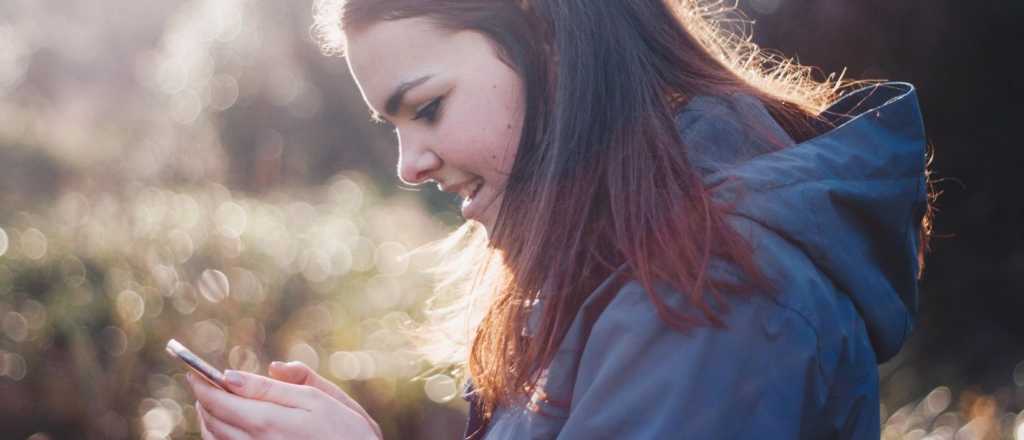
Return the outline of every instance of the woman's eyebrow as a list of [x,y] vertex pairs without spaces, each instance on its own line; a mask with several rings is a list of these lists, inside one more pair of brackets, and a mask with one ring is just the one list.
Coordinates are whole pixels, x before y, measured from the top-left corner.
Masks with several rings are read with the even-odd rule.
[[386,102],[385,109],[385,113],[392,116],[396,114],[400,107],[406,93],[410,90],[423,83],[433,77],[433,75],[424,75],[424,76],[411,80],[400,83],[390,95]]

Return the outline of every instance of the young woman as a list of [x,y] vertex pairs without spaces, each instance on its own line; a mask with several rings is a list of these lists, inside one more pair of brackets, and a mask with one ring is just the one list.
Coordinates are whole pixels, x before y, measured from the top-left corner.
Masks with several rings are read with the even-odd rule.
[[[916,284],[928,231],[925,139],[914,88],[907,83],[878,83],[838,96],[839,82],[814,82],[809,70],[762,55],[751,44],[724,33],[697,0],[347,0],[336,9],[318,8],[317,32],[344,55],[373,115],[395,126],[400,148],[399,177],[410,184],[433,183],[464,198],[462,213],[469,222],[455,234],[459,264],[453,276],[486,313],[472,321],[468,308],[452,307],[473,330],[465,355],[472,406],[466,437],[494,439],[547,438],[880,438],[877,364],[895,355],[910,332],[916,307]],[[343,391],[300,364],[274,364],[269,378],[229,371],[239,381],[231,395],[194,382],[204,438],[379,438],[377,424]]]

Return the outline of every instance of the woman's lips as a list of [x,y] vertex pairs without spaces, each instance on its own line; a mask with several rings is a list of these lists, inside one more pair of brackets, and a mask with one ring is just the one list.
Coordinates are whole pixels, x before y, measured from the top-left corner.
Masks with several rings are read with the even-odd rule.
[[475,214],[475,207],[479,204],[475,197],[481,192],[484,183],[480,180],[478,180],[473,183],[474,187],[470,195],[464,199],[461,208],[462,213],[464,218],[469,219]]

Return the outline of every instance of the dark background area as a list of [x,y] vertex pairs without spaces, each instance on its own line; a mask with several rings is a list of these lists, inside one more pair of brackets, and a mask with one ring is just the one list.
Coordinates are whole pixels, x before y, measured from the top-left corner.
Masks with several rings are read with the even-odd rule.
[[[933,173],[939,192],[932,245],[920,291],[919,324],[904,353],[883,370],[883,390],[900,394],[907,390],[886,388],[886,381],[898,376],[901,367],[910,367],[920,374],[920,383],[974,386],[987,393],[1017,394],[1013,380],[1014,367],[1024,359],[1024,202],[1020,178],[1024,155],[1016,128],[1020,126],[1022,90],[1020,73],[1024,1],[984,1],[980,2],[916,0],[884,1],[785,0],[773,11],[750,1],[744,9],[756,21],[754,37],[760,45],[798,58],[801,63],[820,67],[823,72],[838,72],[846,67],[848,78],[908,81],[917,87],[928,137],[934,151]],[[1014,411],[1021,410],[1024,400],[1009,399]]]

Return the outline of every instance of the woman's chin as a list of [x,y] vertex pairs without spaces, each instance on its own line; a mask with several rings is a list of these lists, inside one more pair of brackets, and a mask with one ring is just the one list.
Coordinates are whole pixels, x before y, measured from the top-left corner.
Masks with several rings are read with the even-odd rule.
[[494,194],[488,187],[483,186],[474,194],[472,199],[468,199],[464,201],[461,207],[461,213],[464,219],[475,221],[485,226],[489,231],[493,223],[493,218],[494,205],[496,201]]
[[493,230],[496,220],[494,213],[494,202],[487,206],[483,206],[481,210],[477,211],[470,210],[468,211],[464,211],[463,216],[466,220],[476,223],[485,229],[488,237],[493,236]]

